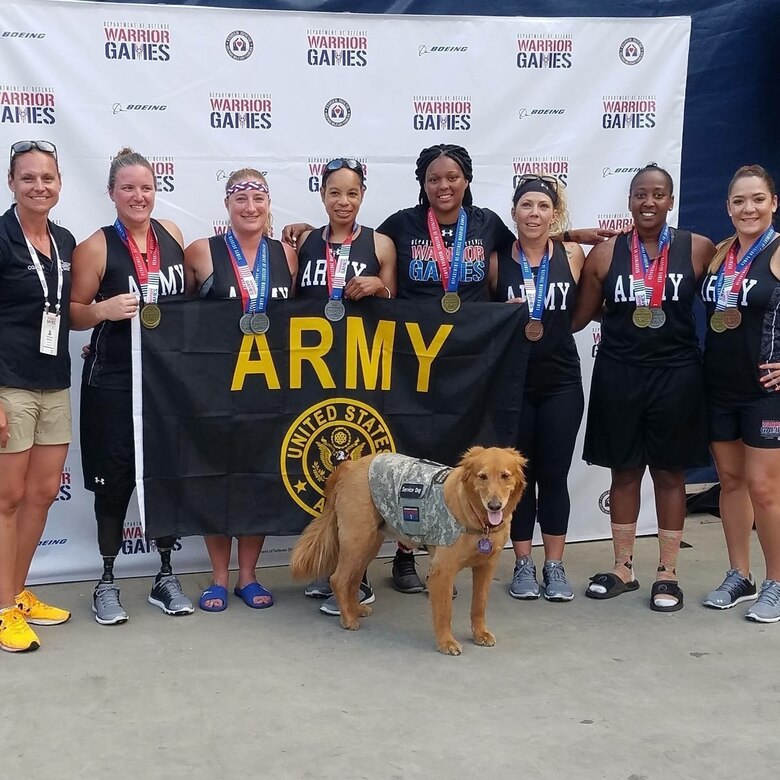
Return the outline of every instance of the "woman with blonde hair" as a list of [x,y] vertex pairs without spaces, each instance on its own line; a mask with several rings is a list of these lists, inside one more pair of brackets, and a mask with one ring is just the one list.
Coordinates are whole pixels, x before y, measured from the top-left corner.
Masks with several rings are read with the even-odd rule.
[[[552,236],[564,233],[568,226],[568,214],[564,187],[555,176],[540,173],[520,177],[513,196],[511,215],[519,237],[512,246],[501,249],[490,260],[490,284],[497,300],[523,305],[528,313],[524,334],[531,344],[520,418],[520,428],[517,446],[528,458],[526,491],[513,516],[511,534],[516,561],[509,595],[518,599],[537,599],[542,594],[549,601],[570,601],[574,596],[562,563],[570,510],[567,480],[584,406],[580,361],[571,328],[579,278],[585,258],[582,248],[574,242],[553,240]],[[532,538],[537,519],[541,528],[544,547],[543,590],[539,585],[531,553]]]
[[[185,263],[188,293],[204,298],[241,300],[241,310],[236,319],[237,327],[245,334],[263,334],[271,325],[266,309],[269,299],[286,299],[292,297],[297,269],[297,259],[293,248],[270,238],[272,224],[270,191],[264,175],[253,168],[244,168],[232,173],[226,183],[224,204],[229,216],[230,226],[225,234],[196,240],[185,249]],[[264,535],[238,536],[238,581],[233,593],[249,607],[259,609],[271,607],[274,602],[271,592],[256,581],[256,568],[265,539]],[[199,602],[200,609],[210,612],[225,611],[228,603],[228,585],[232,538],[224,535],[205,535],[205,542],[212,566],[212,584],[202,592]]]
[[[778,203],[774,181],[763,167],[749,164],[736,171],[728,187],[727,209],[735,228],[735,235],[720,244],[701,287],[708,320],[704,359],[709,408],[709,436],[721,487],[720,508],[730,565],[723,583],[704,599],[705,606],[724,610],[746,601],[756,600],[744,614],[750,620],[765,623],[780,621],[780,394],[780,324],[780,238],[771,225]],[[750,538],[754,522],[766,565],[766,577],[758,594],[750,567]]]

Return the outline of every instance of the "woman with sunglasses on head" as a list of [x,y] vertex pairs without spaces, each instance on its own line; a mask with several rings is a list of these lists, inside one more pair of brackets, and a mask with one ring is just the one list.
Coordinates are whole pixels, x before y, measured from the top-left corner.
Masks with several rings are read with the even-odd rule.
[[[531,344],[523,398],[517,447],[530,459],[526,472],[527,488],[512,518],[511,537],[516,558],[510,595],[518,599],[538,599],[542,592],[549,601],[570,601],[575,597],[562,564],[570,511],[567,480],[584,406],[580,361],[571,328],[579,278],[586,257],[577,243],[555,241],[550,237],[564,231],[568,221],[565,192],[555,177],[542,174],[521,176],[512,199],[512,218],[516,225],[518,238],[511,247],[505,247],[491,258],[490,281],[496,300],[525,305],[529,315],[524,334]],[[541,528],[545,554],[542,591],[539,586],[531,552],[534,528],[537,519]]]
[[583,457],[587,462],[611,468],[610,508],[615,564],[611,571],[594,575],[585,593],[589,598],[608,599],[640,587],[634,572],[633,555],[643,474],[649,468],[655,495],[660,557],[650,599],[651,610],[670,613],[683,608],[683,591],[679,587],[676,569],[686,510],[684,469],[708,463],[703,374],[692,309],[699,281],[715,252],[712,242],[703,236],[670,227],[666,221],[674,203],[672,179],[668,172],[651,162],[631,179],[628,204],[635,228],[590,251],[584,267],[574,319],[575,331],[584,328],[592,319],[601,318],[601,340],[593,371]]
[[[347,158],[336,158],[325,165],[321,180],[320,195],[328,217],[328,224],[319,228],[305,231],[298,240],[297,297],[321,301],[327,319],[339,319],[345,314],[341,298],[356,301],[369,297],[394,298],[396,284],[395,249],[390,239],[356,222],[366,189],[363,167],[359,161]],[[328,579],[312,581],[304,590],[305,596],[326,599],[319,609],[325,614],[338,616],[340,611]],[[360,604],[371,604],[376,599],[366,571],[360,585]]]
[[[142,326],[155,328],[161,315],[157,302],[162,297],[184,295],[183,239],[180,229],[170,221],[152,219],[156,186],[154,171],[146,158],[131,149],[123,147],[111,161],[107,191],[117,210],[115,224],[103,227],[79,244],[74,253],[71,317],[74,330],[92,329],[90,346],[83,370],[80,416],[82,463],[86,489],[95,493],[94,504],[100,553],[103,559],[103,574],[93,593],[93,609],[96,621],[106,626],[127,622],[114,579],[114,562],[122,547],[124,519],[135,487],[135,448],[132,416],[131,319],[139,315]],[[171,553],[177,540],[173,536],[154,539],[162,564],[147,600],[169,615],[191,614],[195,609],[171,569]]]
[[[735,228],[735,235],[720,244],[701,286],[708,320],[704,359],[709,409],[709,437],[721,487],[720,503],[722,523],[728,549],[729,567],[724,582],[704,599],[704,605],[723,610],[754,599],[744,617],[761,623],[780,622],[780,393],[780,327],[777,323],[780,306],[780,235],[771,227],[778,203],[774,181],[765,169],[755,164],[738,169],[728,187],[727,209]],[[759,595],[750,568],[750,539],[754,522],[767,567]]]
[[[298,260],[291,247],[271,238],[272,223],[270,190],[265,176],[254,168],[243,168],[232,173],[226,183],[224,204],[229,217],[230,227],[225,234],[195,240],[185,250],[185,263],[188,294],[210,299],[239,299],[242,305],[237,327],[246,335],[265,333],[271,325],[266,309],[268,300],[292,298]],[[273,594],[256,580],[256,569],[265,539],[265,535],[237,536],[237,549],[239,572],[234,594],[252,609],[262,609],[274,606]],[[199,600],[199,608],[208,612],[224,612],[228,604],[229,567],[232,548],[232,536],[210,534],[204,537],[212,568],[212,584],[203,591]]]
[[41,645],[30,625],[57,625],[70,619],[70,612],[45,604],[24,587],[31,563],[44,529],[49,508],[59,492],[63,468],[71,436],[69,332],[70,265],[75,242],[70,232],[49,221],[49,214],[59,201],[61,181],[55,145],[47,141],[20,141],[12,145],[7,182],[16,202],[0,218],[0,409],[0,649],[11,652],[32,651]]

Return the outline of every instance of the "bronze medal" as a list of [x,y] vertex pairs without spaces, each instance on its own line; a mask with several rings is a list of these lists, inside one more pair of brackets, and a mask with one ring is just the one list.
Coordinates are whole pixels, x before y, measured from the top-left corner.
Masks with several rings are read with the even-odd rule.
[[442,309],[448,314],[452,314],[458,311],[461,305],[461,300],[457,292],[446,292],[441,300]]
[[649,327],[652,320],[652,312],[650,308],[646,306],[637,306],[632,315],[632,320],[635,326],[642,329]]
[[655,329],[661,328],[666,322],[666,315],[662,308],[657,307],[655,308],[651,308],[651,321],[648,327]]
[[726,328],[730,330],[736,329],[741,325],[742,319],[742,313],[735,307],[725,308],[723,312],[723,322]]
[[540,320],[530,320],[525,327],[525,335],[529,341],[536,342],[542,338],[544,333],[544,328]]
[[154,329],[160,324],[161,318],[161,312],[159,307],[155,304],[145,304],[141,310],[140,315],[141,324],[148,329]]
[[239,323],[239,328],[244,335],[253,335],[253,331],[251,325],[252,317],[253,315],[249,314],[245,314],[240,317]]
[[268,316],[264,312],[259,312],[251,315],[250,326],[253,334],[257,335],[261,335],[267,332],[270,326],[270,321]]
[[713,331],[717,333],[723,333],[726,329],[724,311],[720,310],[716,310],[712,315],[710,319],[710,326]]

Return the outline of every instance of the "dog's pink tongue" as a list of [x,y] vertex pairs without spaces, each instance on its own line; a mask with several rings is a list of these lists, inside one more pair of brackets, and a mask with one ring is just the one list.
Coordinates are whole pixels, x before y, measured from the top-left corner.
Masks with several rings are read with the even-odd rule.
[[503,513],[499,510],[488,510],[487,516],[488,524],[491,526],[497,526],[501,524],[503,517]]

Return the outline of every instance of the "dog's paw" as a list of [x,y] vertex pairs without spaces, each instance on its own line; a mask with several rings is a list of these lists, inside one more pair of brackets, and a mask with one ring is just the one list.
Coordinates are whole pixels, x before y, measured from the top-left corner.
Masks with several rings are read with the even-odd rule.
[[437,649],[439,652],[447,655],[458,656],[462,654],[462,645],[454,639],[449,639],[442,642],[437,645]]
[[355,631],[359,630],[360,626],[358,619],[345,619],[343,615],[340,617],[341,627],[347,630]]
[[358,613],[359,617],[366,617],[372,615],[374,609],[369,605],[362,604],[358,606]]
[[478,632],[474,632],[473,636],[475,644],[482,646],[491,647],[496,644],[496,638],[489,630],[485,630]]

